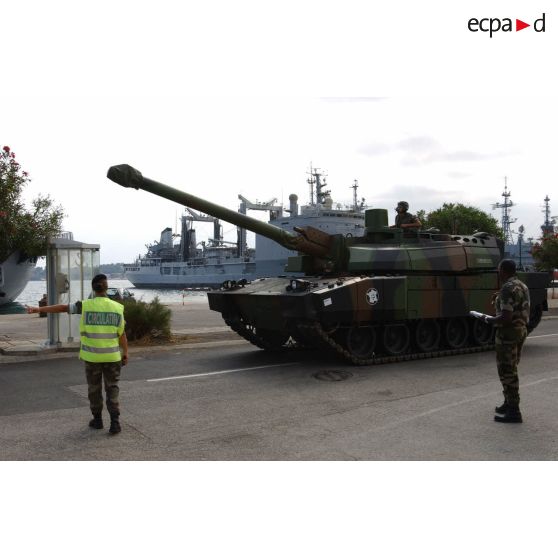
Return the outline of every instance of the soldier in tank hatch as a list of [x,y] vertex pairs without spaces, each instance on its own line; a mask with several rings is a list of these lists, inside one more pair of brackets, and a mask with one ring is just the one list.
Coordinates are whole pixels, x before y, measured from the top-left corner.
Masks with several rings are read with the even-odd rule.
[[516,277],[516,265],[514,261],[509,259],[503,259],[497,268],[502,286],[495,299],[496,316],[479,315],[486,323],[493,324],[496,328],[496,336],[495,340],[497,365],[499,377],[503,387],[504,403],[495,409],[496,414],[494,418],[497,422],[515,423],[522,422],[522,417],[519,407],[520,398],[519,393],[518,366],[520,359],[523,344],[527,335],[527,328],[530,312],[530,296],[528,287]]
[[391,228],[413,229],[417,229],[421,227],[422,223],[420,221],[415,215],[408,213],[409,206],[408,202],[404,201],[399,201],[395,210],[397,213],[395,220],[395,224]]
[[125,330],[124,309],[123,305],[108,298],[107,293],[108,287],[106,274],[98,274],[91,280],[95,297],[72,304],[62,304],[40,307],[27,307],[27,313],[37,313],[41,312],[81,314],[80,329],[81,344],[79,358],[85,361],[85,366],[89,401],[93,418],[89,423],[90,428],[103,429],[102,412],[103,407],[102,384],[104,378],[106,397],[106,405],[111,418],[110,433],[115,434],[120,432],[119,382],[121,367],[128,363],[128,347]]

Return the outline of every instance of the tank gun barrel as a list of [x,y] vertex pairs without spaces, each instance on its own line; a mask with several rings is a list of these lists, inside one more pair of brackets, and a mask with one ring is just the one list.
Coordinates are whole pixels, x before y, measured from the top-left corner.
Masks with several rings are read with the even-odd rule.
[[307,229],[298,229],[299,234],[294,234],[275,226],[229,209],[143,176],[140,171],[126,164],[109,167],[107,177],[114,182],[125,187],[143,190],[185,206],[198,210],[271,239],[288,249],[295,250],[311,255],[321,257],[327,256],[330,250],[330,236],[324,233],[318,234],[313,233]]

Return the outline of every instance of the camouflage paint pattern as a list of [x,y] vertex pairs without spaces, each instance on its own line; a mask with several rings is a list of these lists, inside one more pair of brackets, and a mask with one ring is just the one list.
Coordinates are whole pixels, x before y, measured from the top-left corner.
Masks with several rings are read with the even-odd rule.
[[510,325],[502,324],[497,327],[496,334],[496,355],[498,374],[503,387],[503,391],[506,402],[511,405],[520,405],[519,391],[518,366],[520,360],[522,347],[527,335],[527,326],[530,315],[530,294],[528,288],[517,276],[513,276],[503,284],[495,300],[496,313],[506,310],[512,313],[512,319]]
[[88,396],[90,404],[90,409],[93,414],[100,414],[103,409],[102,384],[104,378],[107,409],[111,416],[115,415],[119,415],[119,388],[118,383],[120,378],[121,368],[121,362],[111,362],[101,363],[85,362],[85,368],[88,387]]
[[[466,333],[473,323],[467,314],[471,310],[494,314],[493,295],[500,288],[496,269],[502,256],[499,240],[489,234],[451,235],[387,227],[388,215],[385,209],[366,210],[364,236],[347,238],[340,235],[329,236],[310,227],[299,228],[292,234],[142,176],[140,172],[126,164],[109,168],[108,177],[122,186],[144,190],[268,237],[288,248],[298,250],[300,255],[290,258],[285,272],[303,271],[307,276],[292,284],[288,277],[262,279],[243,286],[212,291],[208,295],[210,309],[223,313],[226,323],[241,324],[249,339],[253,330],[272,331],[286,336],[304,322],[319,322],[348,328],[401,323],[412,326],[422,320],[440,320],[442,324],[453,318],[465,322]],[[530,290],[531,304],[531,321],[529,328],[535,327],[547,305],[546,288],[551,280],[547,274],[534,272],[519,275]]]
[[520,400],[519,393],[518,367],[520,361],[521,353],[524,341],[527,335],[527,329],[523,327],[523,331],[518,341],[514,343],[503,343],[500,336],[496,333],[496,357],[498,373],[500,380],[502,384],[504,397],[506,402],[511,405],[519,405]]

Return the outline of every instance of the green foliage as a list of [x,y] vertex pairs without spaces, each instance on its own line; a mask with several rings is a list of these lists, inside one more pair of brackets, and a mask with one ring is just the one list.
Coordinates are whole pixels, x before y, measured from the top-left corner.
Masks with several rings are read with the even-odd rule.
[[160,303],[159,298],[155,297],[152,302],[148,303],[141,301],[136,301],[132,299],[124,301],[124,311],[126,323],[125,327],[127,338],[132,341],[145,338],[170,339],[171,311],[168,307]]
[[462,204],[444,203],[442,207],[427,214],[424,210],[417,211],[417,217],[422,221],[422,229],[434,228],[439,229],[441,234],[469,234],[482,231],[503,238],[503,231],[495,218],[481,210],[472,206],[466,206]]
[[532,255],[538,270],[551,271],[558,268],[558,234],[552,234],[542,238],[541,241],[534,244],[532,250]]
[[30,180],[28,173],[22,170],[13,153],[8,146],[4,146],[0,152],[0,262],[6,260],[13,252],[20,251],[27,257],[36,257],[46,255],[48,237],[58,235],[61,231],[61,227],[63,216],[63,210],[61,206],[53,206],[53,202],[48,195],[40,195],[32,201],[32,209],[27,211],[21,199],[23,189]]

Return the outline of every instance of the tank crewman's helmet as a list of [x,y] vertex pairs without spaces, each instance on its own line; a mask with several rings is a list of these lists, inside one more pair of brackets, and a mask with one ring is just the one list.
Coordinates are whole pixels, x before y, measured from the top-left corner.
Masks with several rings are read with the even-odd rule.
[[409,206],[408,202],[404,201],[399,201],[396,208],[395,209],[401,208],[405,211],[408,211],[409,207]]

